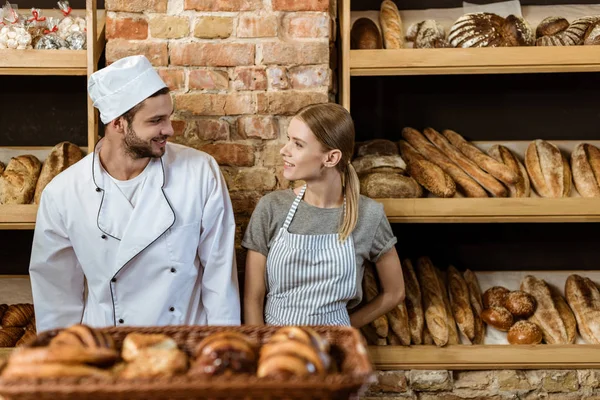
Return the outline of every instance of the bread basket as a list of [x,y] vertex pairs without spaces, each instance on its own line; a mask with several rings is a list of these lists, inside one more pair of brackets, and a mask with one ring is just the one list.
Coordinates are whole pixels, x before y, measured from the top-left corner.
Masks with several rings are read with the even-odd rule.
[[[330,342],[332,358],[336,361],[339,372],[322,378],[317,377],[284,379],[262,378],[247,374],[201,378],[182,375],[170,378],[124,380],[117,378],[105,379],[64,377],[66,378],[8,380],[0,378],[0,395],[9,399],[49,400],[72,399],[108,400],[127,399],[161,400],[176,399],[356,399],[373,379],[373,370],[367,354],[364,340],[358,331],[350,327],[314,326],[314,330]],[[208,335],[226,330],[239,332],[247,335],[262,344],[280,327],[273,326],[241,326],[231,327],[199,326],[167,326],[163,327],[115,327],[99,329],[111,335],[120,349],[126,335],[132,332],[147,333],[161,333],[170,336],[178,343],[179,347],[190,355],[195,345]],[[45,346],[59,331],[47,331],[40,334],[37,339],[31,346]]]

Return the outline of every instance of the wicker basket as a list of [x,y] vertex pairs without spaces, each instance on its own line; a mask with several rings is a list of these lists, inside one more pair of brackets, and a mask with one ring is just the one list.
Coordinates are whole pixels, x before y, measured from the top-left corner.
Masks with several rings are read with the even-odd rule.
[[[339,373],[327,375],[324,379],[315,377],[286,379],[259,378],[253,375],[220,376],[209,378],[201,378],[183,375],[170,378],[125,380],[116,378],[110,380],[93,378],[74,378],[30,379],[17,381],[0,379],[0,396],[4,396],[8,399],[49,400],[72,399],[122,400],[142,399],[146,400],[185,399],[345,399],[356,398],[373,379],[373,371],[367,355],[364,341],[358,332],[353,328],[316,326],[315,331],[328,339],[331,345],[331,353],[338,366]],[[263,344],[279,327],[270,326],[262,327],[248,326],[226,327],[188,326],[166,327],[136,327],[104,328],[100,330],[110,334],[120,349],[125,336],[131,332],[150,333],[163,333],[173,338],[184,351],[190,355],[196,344],[209,334],[231,329],[245,334]],[[46,345],[58,331],[42,332],[32,345]]]

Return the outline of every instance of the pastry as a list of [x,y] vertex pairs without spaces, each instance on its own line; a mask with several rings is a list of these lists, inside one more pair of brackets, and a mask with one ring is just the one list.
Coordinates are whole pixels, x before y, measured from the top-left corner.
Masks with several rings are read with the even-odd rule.
[[55,337],[50,340],[49,347],[55,347],[70,346],[91,349],[103,349],[116,350],[115,344],[111,336],[103,332],[93,329],[88,326],[80,324],[76,324],[60,331]]
[[18,364],[9,362],[2,371],[2,378],[7,380],[14,379],[49,378],[76,377],[90,377],[107,379],[112,377],[109,371],[87,365],[75,364],[50,363],[38,364]]
[[8,363],[23,364],[76,364],[105,365],[111,364],[118,359],[119,355],[117,351],[113,349],[99,348],[88,348],[65,345],[64,346],[48,347],[36,347],[26,348],[22,347],[12,353]]
[[139,357],[142,351],[147,349],[164,350],[177,350],[178,348],[177,343],[171,338],[163,334],[146,334],[131,332],[133,333],[128,334],[123,341],[121,355],[124,360],[128,362],[132,361]]
[[0,347],[14,347],[24,333],[24,329],[19,327],[7,327],[0,330]]
[[531,322],[522,320],[524,321],[518,321],[509,329],[507,337],[509,343],[514,345],[523,344],[537,344],[541,343],[542,339],[542,332],[539,327],[535,324]]
[[33,342],[37,337],[36,333],[34,331],[28,330],[26,329],[20,339],[16,342],[15,346],[17,347],[25,345],[27,345]]
[[257,357],[256,350],[256,345],[244,335],[236,332],[223,332],[210,335],[201,341],[197,346],[194,352],[195,361],[192,365],[192,372],[210,376],[219,375],[230,375],[236,373],[254,373],[256,370]]
[[13,304],[8,306],[2,317],[2,321],[1,324],[3,328],[10,327],[23,327],[27,326],[34,315],[34,308],[32,304]]

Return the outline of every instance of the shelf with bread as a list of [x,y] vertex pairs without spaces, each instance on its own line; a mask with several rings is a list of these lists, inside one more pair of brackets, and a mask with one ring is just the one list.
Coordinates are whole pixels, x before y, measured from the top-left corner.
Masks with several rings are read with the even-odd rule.
[[[600,330],[597,325],[600,314],[600,293],[594,282],[600,279],[600,271],[479,271],[461,270],[449,264],[444,271],[426,255],[413,259],[404,259],[402,263],[406,290],[406,300],[388,313],[361,329],[369,345],[370,357],[378,369],[491,369],[598,368],[600,364]],[[377,296],[380,286],[372,266],[366,266],[363,291],[367,300]]]
[[357,143],[353,164],[361,181],[361,193],[382,203],[390,222],[437,223],[474,222],[600,222],[600,148],[600,141],[553,141],[469,142],[460,134],[451,130],[438,131],[426,127],[422,132],[412,128],[405,128],[396,140],[378,139]]
[[[399,10],[392,0],[377,1],[371,11],[353,11],[350,0],[340,1],[341,47],[341,91],[342,105],[350,109],[350,76],[475,74],[569,72],[600,71],[600,46],[593,46],[600,43],[600,4],[581,5],[524,6],[501,13],[487,12],[485,6],[474,9],[468,7],[420,10]],[[514,14],[504,15],[512,10]]]

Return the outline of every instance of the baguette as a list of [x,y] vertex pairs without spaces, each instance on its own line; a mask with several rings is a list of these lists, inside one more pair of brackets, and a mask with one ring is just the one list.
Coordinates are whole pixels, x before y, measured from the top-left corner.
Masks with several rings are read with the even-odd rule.
[[468,158],[476,164],[483,170],[502,182],[508,184],[514,184],[519,182],[519,174],[501,162],[487,155],[475,146],[470,143],[459,134],[451,130],[445,130],[441,133]]
[[577,324],[576,319],[571,309],[561,294],[554,290],[552,290],[552,297],[556,307],[565,325],[566,330],[567,334],[567,339],[568,343],[575,343],[576,338],[577,334]]
[[[367,302],[372,301],[379,293],[378,282],[375,270],[371,263],[365,263],[363,282],[363,289],[365,298]],[[382,315],[373,321],[372,323],[378,336],[385,339],[388,335],[389,327],[386,315]]]
[[469,296],[474,318],[475,335],[472,344],[483,344],[486,331],[486,327],[481,318],[481,314],[483,310],[483,306],[481,290],[476,276],[472,271],[467,269],[463,275],[465,281],[469,289]]
[[582,197],[600,197],[600,150],[595,146],[585,143],[580,143],[573,151],[571,155],[571,168],[576,189]]
[[528,147],[526,151],[525,164],[533,187],[540,197],[568,197],[571,189],[571,174],[569,165],[565,158],[561,153],[557,146],[548,142],[541,140],[534,140]]
[[418,345],[423,344],[424,319],[421,290],[412,263],[409,259],[405,259],[402,264],[403,266],[403,273],[405,285],[405,303],[407,311],[412,345],[413,344]]
[[481,169],[472,161],[459,151],[457,147],[453,146],[447,139],[435,130],[431,128],[425,128],[424,133],[425,137],[431,141],[434,145],[482,186],[495,197],[506,197],[508,193],[506,188],[492,176]]
[[397,337],[399,342],[394,344],[409,346],[411,343],[411,335],[409,326],[409,322],[407,310],[404,301],[399,304],[393,309],[387,313],[387,317],[389,324],[389,334]]
[[417,261],[419,282],[423,298],[424,315],[427,328],[434,342],[438,346],[444,346],[448,344],[449,334],[448,319],[446,309],[442,295],[444,289],[442,288],[438,279],[436,270],[431,261],[428,257],[420,257]]
[[390,0],[383,0],[380,8],[379,19],[383,34],[383,41],[385,49],[400,49],[404,47],[404,36],[401,18],[396,4]]
[[585,278],[575,274],[567,278],[565,286],[565,292],[567,301],[575,316],[580,333],[584,340],[590,344],[600,344],[600,294],[597,287],[589,278]]
[[530,181],[525,167],[517,157],[507,148],[501,145],[493,145],[488,151],[489,155],[498,161],[503,163],[520,177],[517,183],[511,184],[505,183],[509,191],[509,197],[530,197]]
[[433,338],[426,325],[425,324],[423,331],[423,345],[435,345]]
[[454,345],[456,344],[460,344],[460,339],[458,333],[457,325],[453,314],[451,305],[448,294],[447,285],[445,281],[441,271],[434,266],[439,283],[442,290],[442,297],[446,311],[448,331],[448,344]]
[[411,146],[408,142],[401,140],[398,144],[402,157],[407,163],[408,173],[421,185],[430,192],[439,197],[445,198],[454,197],[456,193],[456,187],[453,179],[448,175],[437,165],[427,160]]
[[448,289],[451,307],[456,323],[461,332],[468,338],[471,343],[475,340],[475,321],[470,301],[469,289],[467,284],[460,272],[453,266],[449,266],[448,271]]
[[521,282],[521,290],[526,292],[535,297],[537,305],[534,314],[530,317],[530,321],[536,323],[541,329],[543,333],[544,341],[549,344],[569,344],[569,339],[567,330],[553,299],[550,289],[546,282],[531,275],[526,275]]
[[403,128],[402,137],[411,144],[414,148],[431,162],[437,165],[453,179],[458,188],[468,197],[489,197],[484,189],[475,181],[470,177],[432,144],[418,131],[412,128]]

